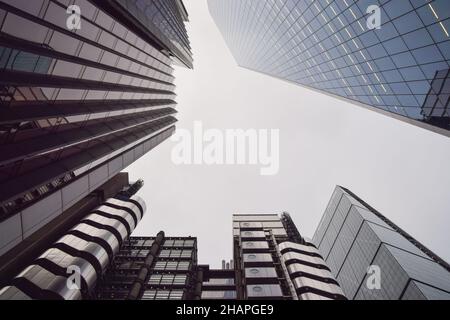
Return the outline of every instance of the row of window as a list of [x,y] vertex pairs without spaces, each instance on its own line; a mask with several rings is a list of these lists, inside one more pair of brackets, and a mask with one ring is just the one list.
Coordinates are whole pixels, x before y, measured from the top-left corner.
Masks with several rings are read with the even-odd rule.
[[[186,239],[171,239],[169,238],[164,240],[163,244],[163,248],[168,247],[180,247],[178,248],[187,247],[194,247],[195,245],[195,239],[190,238]],[[127,243],[128,246],[141,247],[151,247],[154,241],[154,237],[146,238],[132,237]]]
[[184,292],[185,291],[176,289],[170,290],[157,290],[151,289],[153,290],[145,290],[142,297],[142,300],[181,300],[183,297]]
[[164,249],[159,253],[159,257],[162,258],[191,258],[192,256],[193,251],[191,250],[180,250],[174,249],[170,250],[166,249]]
[[148,282],[149,285],[162,285],[166,286],[177,285],[185,285],[187,280],[187,275],[185,274],[152,274]]
[[195,241],[194,239],[178,240],[168,239],[164,241],[163,247],[194,247],[195,243]]
[[189,271],[191,262],[187,261],[157,261],[154,266],[154,270],[159,271],[165,271],[163,270],[170,271]]

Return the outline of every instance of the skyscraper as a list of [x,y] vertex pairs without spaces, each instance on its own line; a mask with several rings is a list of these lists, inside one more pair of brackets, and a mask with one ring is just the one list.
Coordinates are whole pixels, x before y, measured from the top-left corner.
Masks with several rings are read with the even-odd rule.
[[76,0],[68,7],[68,1],[58,0],[44,1],[0,0],[0,235],[0,256],[25,240],[116,174],[173,134],[175,127],[175,104],[173,62],[192,68],[192,59],[184,23],[188,16],[181,0]]
[[348,299],[368,300],[379,299],[403,300],[410,299],[450,299],[450,266],[435,254],[387,218],[366,203],[350,191],[338,185],[334,192],[313,238],[313,242],[317,247],[324,258]]
[[[447,75],[450,64],[450,3],[446,0],[407,0],[403,1],[329,0],[263,0],[208,0],[210,12],[236,61],[240,66],[257,71],[353,102],[359,105],[445,135],[450,136],[450,81]],[[376,24],[379,16],[380,25]]]
[[[96,298],[104,300],[180,300],[195,299],[197,273],[198,269],[197,260],[197,239],[192,237],[166,237],[163,231],[155,237],[133,237],[125,241],[113,264],[96,290]],[[197,295],[201,296],[201,290]]]
[[[222,269],[215,269],[206,264],[198,264],[198,246],[196,237],[169,237],[162,231],[152,237],[128,237],[145,210],[144,202],[134,195],[142,183],[137,182],[118,193],[73,226],[34,259],[0,291],[0,299],[59,299],[124,300],[274,300],[415,299],[450,299],[450,269],[449,265],[401,229],[345,188],[337,187],[311,242],[301,236],[289,214],[233,214],[233,259],[228,262],[222,261]],[[67,284],[74,266],[78,267],[80,288],[70,288]]]
[[[139,180],[134,183],[130,183],[128,173],[122,172],[113,177],[78,201],[72,206],[43,227],[29,236],[0,257],[0,288],[8,284],[11,279],[16,276],[18,271],[23,269],[39,256],[64,234],[85,217],[109,199],[115,197],[120,196],[125,190],[127,194],[138,190],[143,185],[143,181]],[[3,231],[2,236],[6,238],[13,236],[21,237],[17,233],[17,229],[12,228]]]
[[178,300],[215,299],[230,300],[277,299],[290,300],[345,299],[343,292],[313,244],[303,239],[288,214],[284,213],[280,216],[273,214],[233,214],[233,243],[234,259],[229,262],[223,261],[222,269],[213,269],[208,265],[199,265],[197,259],[197,239],[189,237],[166,237],[162,231],[155,237],[133,237],[125,243],[97,290],[97,299],[109,299]]
[[300,300],[345,299],[344,294],[315,246],[301,237],[289,214],[283,213],[281,217],[276,214],[233,214],[233,227],[234,263],[236,271],[236,286],[238,299],[277,299]]
[[142,186],[142,181],[137,181],[136,183],[129,185],[80,220],[68,230],[58,230],[63,235],[48,247],[44,252],[34,259],[16,276],[9,280],[7,286],[0,290],[0,300],[17,300],[38,299],[42,300],[55,299],[75,300],[82,299],[91,299],[95,297],[95,290],[99,282],[115,259],[121,248],[142,218],[146,210],[145,202],[135,194]]

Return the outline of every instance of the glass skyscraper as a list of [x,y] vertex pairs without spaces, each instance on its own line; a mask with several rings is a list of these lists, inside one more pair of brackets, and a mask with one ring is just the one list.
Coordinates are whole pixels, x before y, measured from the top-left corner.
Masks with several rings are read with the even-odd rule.
[[[348,99],[360,105],[440,133],[450,136],[450,80],[449,76],[450,56],[450,3],[446,0],[356,0],[208,0],[210,12],[234,57],[240,66],[286,80],[321,92]],[[381,20],[379,28],[373,23],[379,12]]]
[[450,266],[435,254],[387,218],[366,203],[350,191],[338,186],[335,190],[316,231],[313,238],[313,242],[317,247],[324,258],[348,299],[365,300],[381,299],[386,300],[395,300],[450,299]]
[[70,208],[76,203],[174,133],[176,118],[173,67],[174,63],[192,68],[192,58],[185,26],[188,16],[181,0],[77,0],[73,1],[55,0],[0,0],[0,235],[0,256],[24,240]]

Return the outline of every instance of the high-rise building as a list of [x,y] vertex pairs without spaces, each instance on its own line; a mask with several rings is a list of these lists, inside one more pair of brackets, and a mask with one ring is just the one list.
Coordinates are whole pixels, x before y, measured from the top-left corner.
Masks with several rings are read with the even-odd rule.
[[[141,187],[144,182],[140,181],[130,184],[128,173],[122,172],[113,177],[78,201],[72,206],[43,227],[29,236],[0,257],[0,288],[4,286],[16,275],[18,270],[22,270],[52,245],[58,239],[71,228],[108,199],[117,196],[125,190],[129,193]],[[10,237],[14,236],[20,239],[20,235],[14,227],[3,231],[2,237]]]
[[[289,214],[233,214],[233,259],[226,263],[224,259],[220,270],[198,262],[197,238],[193,237],[168,237],[162,231],[153,237],[129,237],[146,206],[135,194],[142,184],[138,182],[121,191],[72,227],[34,259],[0,291],[0,299],[83,299],[116,300],[264,300],[387,299],[450,299],[450,268],[448,264],[348,190],[338,186],[311,242],[301,236]],[[72,273],[74,266],[78,267],[80,287],[71,288]]]
[[226,262],[223,260],[221,269],[212,269],[207,265],[200,265],[198,274],[201,278],[201,294],[200,298],[203,300],[237,300],[236,273],[233,260]]
[[[124,243],[113,264],[96,290],[96,298],[104,300],[180,300],[195,299],[197,273],[198,269],[197,260],[197,239],[192,237],[166,237],[163,231],[155,237],[132,237]],[[202,295],[199,290],[198,296]]]
[[68,210],[77,202],[173,134],[176,122],[173,63],[192,68],[192,59],[184,23],[188,16],[181,0],[76,0],[72,1],[54,0],[0,0],[0,235],[0,256],[12,249]]
[[387,218],[366,203],[350,191],[338,185],[334,192],[313,238],[313,242],[317,247],[324,258],[348,299],[361,299],[365,300],[380,299],[404,300],[409,299],[450,299],[450,266],[443,260]]
[[143,216],[146,210],[145,202],[135,194],[144,185],[140,180],[135,183],[127,186],[121,190],[113,197],[108,199],[101,205],[82,218],[67,230],[61,226],[60,230],[55,232],[61,234],[60,238],[46,248],[40,255],[35,258],[19,273],[7,282],[7,286],[0,290],[0,300],[57,299],[75,300],[80,299],[91,299],[96,297],[95,293],[99,280],[104,278],[106,272],[117,258],[116,257]]
[[435,76],[431,82],[431,86],[425,99],[425,101],[422,107],[422,113],[426,119],[427,122],[438,126],[445,127],[448,122],[448,116],[446,117],[441,116],[441,114],[450,114],[450,101],[449,97],[450,89],[449,91],[450,77],[450,69],[446,69],[436,72]]
[[273,214],[234,214],[233,219],[233,241],[234,259],[229,262],[222,261],[222,269],[213,269],[208,265],[199,265],[197,261],[197,238],[185,237],[165,237],[164,232],[160,232],[156,237],[133,237],[125,243],[97,290],[97,298],[102,299],[214,299],[234,300],[271,299],[298,300],[323,299],[345,299],[344,295],[314,245],[302,238],[288,213],[284,213],[280,216]]
[[236,275],[236,287],[238,299],[290,299],[294,300],[339,299],[345,299],[345,296],[315,246],[301,237],[289,214],[283,213],[281,217],[276,214],[233,214],[233,234],[234,256]]
[[407,0],[403,1],[329,0],[208,0],[209,10],[238,65],[304,86],[334,96],[353,102],[359,105],[445,135],[450,136],[450,80],[445,75],[450,67],[450,3],[446,0]]

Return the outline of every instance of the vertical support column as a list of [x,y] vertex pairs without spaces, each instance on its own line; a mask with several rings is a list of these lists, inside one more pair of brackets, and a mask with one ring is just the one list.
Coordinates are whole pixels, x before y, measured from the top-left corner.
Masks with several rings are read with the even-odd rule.
[[145,259],[144,265],[140,269],[137,276],[134,281],[131,287],[128,295],[126,300],[138,300],[142,298],[143,293],[145,284],[148,280],[151,273],[151,269],[155,262],[156,258],[165,239],[165,235],[163,231],[160,231],[157,235],[153,243],[149,253]]
[[202,285],[204,276],[204,272],[200,267],[199,270],[197,272],[196,286],[195,287],[194,300],[201,300],[202,290]]

